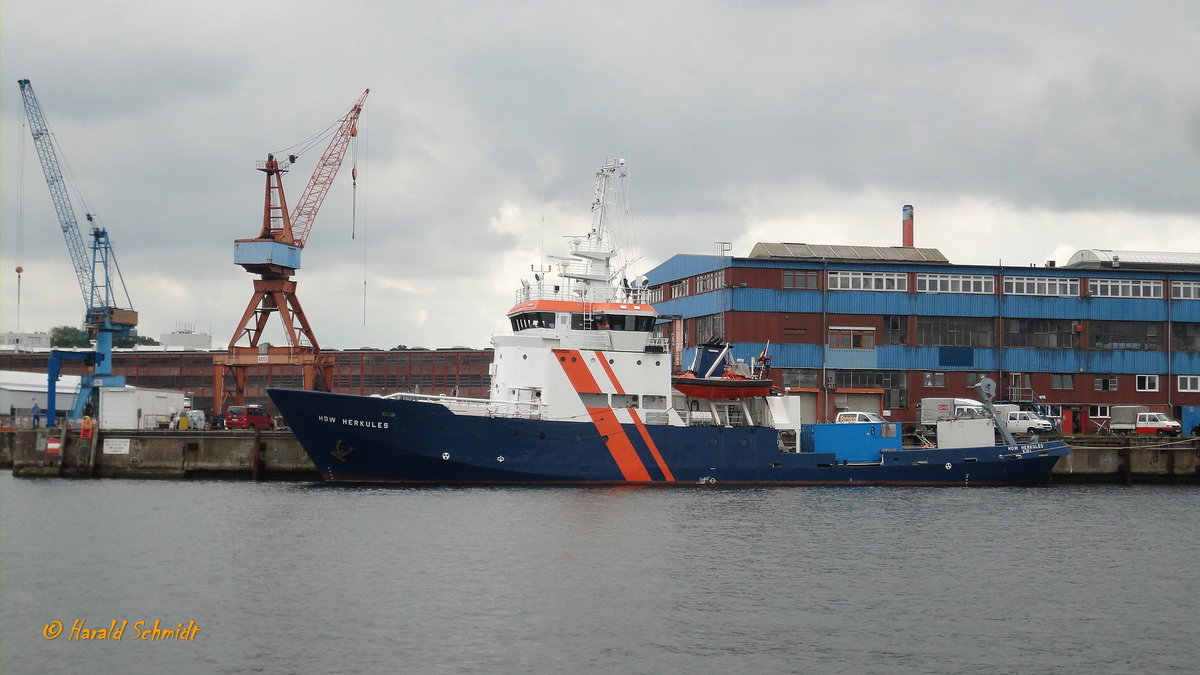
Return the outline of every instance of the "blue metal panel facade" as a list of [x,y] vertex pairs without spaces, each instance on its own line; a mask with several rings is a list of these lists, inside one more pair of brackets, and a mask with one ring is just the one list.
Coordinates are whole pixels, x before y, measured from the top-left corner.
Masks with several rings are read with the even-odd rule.
[[899,313],[929,316],[962,316],[977,317],[996,316],[998,308],[997,296],[990,295],[916,293],[912,295],[911,308],[904,308],[909,311],[893,313]]
[[1081,299],[1072,297],[1047,297],[1008,295],[999,297],[997,316],[1015,318],[1081,319],[1087,307]]
[[1145,321],[1166,321],[1166,302],[1161,300],[1097,298],[1078,301],[1084,308],[1086,318],[1100,320]]
[[875,349],[843,349],[826,347],[825,351],[826,367],[841,369],[873,369],[877,367],[877,361]]
[[913,295],[902,292],[854,291],[828,291],[827,296],[827,312],[841,314],[873,314],[880,315],[903,314],[910,314],[913,303]]
[[936,370],[989,371],[998,370],[998,350],[990,348],[969,348],[971,361],[969,366],[943,364],[943,348],[934,346],[885,346],[879,348],[878,368],[888,370]]
[[655,310],[661,315],[680,315],[686,318],[691,318],[713,314],[733,309],[728,300],[729,290],[724,291],[716,291],[659,302],[654,304]]
[[676,255],[646,273],[649,286],[661,284],[729,267],[732,258],[704,255]]

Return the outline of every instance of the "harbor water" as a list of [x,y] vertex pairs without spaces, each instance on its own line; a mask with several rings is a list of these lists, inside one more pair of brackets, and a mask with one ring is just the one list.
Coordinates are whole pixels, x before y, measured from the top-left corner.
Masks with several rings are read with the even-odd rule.
[[516,488],[343,488],[301,483],[22,479],[0,473],[2,521],[2,668],[4,673],[360,673],[726,673],[730,672],[871,673],[1108,673],[1196,671],[1195,627],[1200,618],[1200,488],[1155,486],[1058,486],[1029,489],[890,488],[648,489]]

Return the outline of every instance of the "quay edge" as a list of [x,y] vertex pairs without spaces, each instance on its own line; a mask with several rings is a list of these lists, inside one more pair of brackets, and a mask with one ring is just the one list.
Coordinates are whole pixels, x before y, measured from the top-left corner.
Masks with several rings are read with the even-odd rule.
[[[289,431],[180,431],[174,430],[98,431],[93,439],[80,438],[79,430],[70,430],[63,438],[58,430],[40,429],[0,430],[0,469],[9,469],[15,477],[114,478],[193,480],[223,480],[320,481],[320,475],[294,436]],[[1051,473],[1051,484],[1078,484],[1087,483],[1200,485],[1200,436],[1171,439],[1128,437],[1067,437],[1073,453],[1060,459]],[[47,440],[57,437],[63,439],[59,452],[47,451]],[[105,452],[106,439],[112,452]]]

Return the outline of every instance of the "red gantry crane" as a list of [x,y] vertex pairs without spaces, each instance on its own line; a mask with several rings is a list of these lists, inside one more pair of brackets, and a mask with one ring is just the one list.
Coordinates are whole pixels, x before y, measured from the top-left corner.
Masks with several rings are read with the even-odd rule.
[[[214,399],[217,413],[225,411],[228,405],[244,405],[248,369],[254,366],[280,364],[303,366],[303,389],[329,391],[332,367],[331,357],[321,354],[319,344],[296,295],[296,282],[291,278],[300,267],[300,256],[319,210],[339,170],[351,140],[357,136],[357,122],[370,89],[337,121],[331,139],[297,205],[289,215],[281,177],[296,159],[294,154],[282,162],[269,153],[266,161],[258,163],[257,169],[267,174],[262,227],[256,238],[235,240],[234,262],[259,278],[254,281],[254,293],[231,339],[226,353],[214,357]],[[264,330],[274,313],[282,320],[288,346],[260,345]]]

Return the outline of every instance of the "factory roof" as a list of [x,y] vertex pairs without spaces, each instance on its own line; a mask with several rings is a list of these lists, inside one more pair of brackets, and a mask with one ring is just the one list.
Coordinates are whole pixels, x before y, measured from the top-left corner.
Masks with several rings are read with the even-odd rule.
[[854,245],[827,245],[796,243],[774,243],[760,242],[755,245],[748,258],[801,259],[895,262],[913,262],[949,264],[948,260],[939,250],[931,248],[858,246]]
[[1114,268],[1145,269],[1149,270],[1182,269],[1193,271],[1200,267],[1200,253],[1167,251],[1159,252],[1103,249],[1083,249],[1072,255],[1065,267],[1085,269]]

